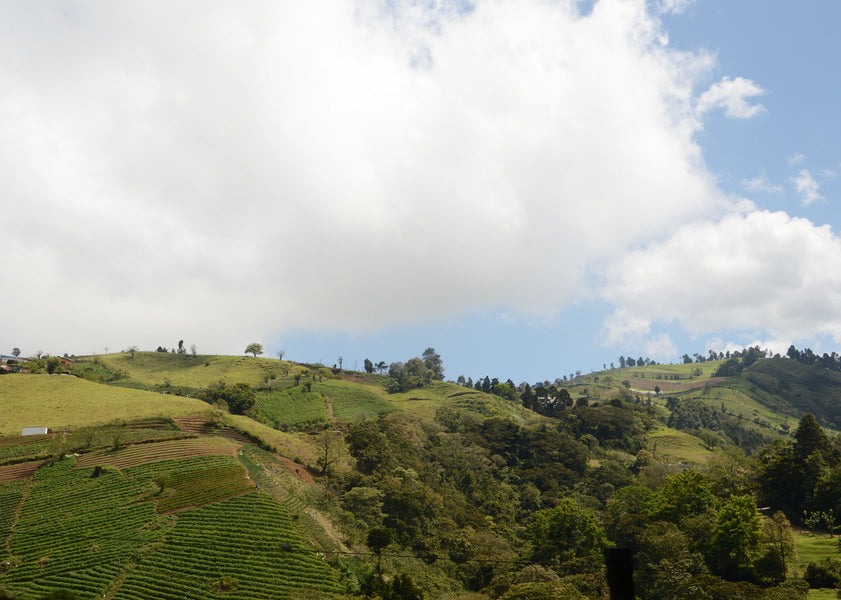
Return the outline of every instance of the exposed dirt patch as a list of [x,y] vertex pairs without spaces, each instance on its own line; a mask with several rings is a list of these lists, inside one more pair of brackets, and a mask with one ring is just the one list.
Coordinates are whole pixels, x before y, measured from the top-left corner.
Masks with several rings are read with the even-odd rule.
[[289,459],[278,455],[274,455],[284,466],[306,483],[313,484],[316,482],[308,470],[304,466]]
[[8,466],[0,467],[0,482],[31,478],[37,470],[47,462],[45,459],[40,461],[36,461],[26,462]]

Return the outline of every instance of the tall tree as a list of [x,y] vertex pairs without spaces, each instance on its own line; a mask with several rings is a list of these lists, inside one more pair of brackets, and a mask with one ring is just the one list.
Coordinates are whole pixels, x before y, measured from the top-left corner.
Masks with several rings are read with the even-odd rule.
[[761,550],[762,518],[757,509],[755,499],[750,495],[731,496],[718,513],[718,519],[714,529],[709,557],[712,569],[727,580],[742,580],[750,578],[754,560],[759,557]]
[[430,347],[423,352],[422,357],[421,357],[427,369],[429,369],[432,373],[432,379],[439,380],[443,380],[444,376],[444,370],[441,356],[436,352],[434,348]]

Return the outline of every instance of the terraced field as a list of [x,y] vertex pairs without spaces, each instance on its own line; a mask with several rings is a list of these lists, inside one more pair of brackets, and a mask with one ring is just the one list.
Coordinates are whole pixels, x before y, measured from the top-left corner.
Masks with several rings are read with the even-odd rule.
[[119,469],[123,469],[147,463],[169,460],[189,458],[199,456],[224,455],[234,456],[239,443],[223,438],[209,437],[200,437],[166,441],[148,444],[139,444],[127,446],[118,450],[103,450],[80,456],[77,461],[78,468],[86,468],[95,466],[109,465]]
[[126,578],[114,596],[114,600],[146,600],[158,598],[216,598],[223,578],[234,587],[221,597],[240,600],[263,598],[285,598],[293,590],[313,589],[328,592],[339,590],[328,564],[306,545],[292,523],[289,513],[264,493],[257,491],[249,494],[179,515],[177,522],[167,535],[167,541],[139,562],[137,570]]
[[[0,550],[12,567],[0,576],[0,583],[23,600],[37,599],[54,588],[72,589],[82,597],[141,599],[184,597],[217,598],[224,589],[224,598],[248,599],[286,597],[293,590],[315,589],[329,592],[339,589],[329,564],[307,545],[287,509],[253,486],[236,457],[229,454],[165,459],[125,467],[120,471],[110,465],[80,466],[72,456],[41,468],[30,483],[23,481],[0,484],[0,531],[13,530],[8,539],[0,537]],[[159,475],[165,475],[163,494],[156,484]],[[146,449],[160,444],[143,444]]]
[[40,469],[35,475],[30,493],[22,507],[10,541],[11,556],[15,557],[16,566],[4,574],[0,582],[13,591],[20,592],[24,599],[39,597],[54,588],[69,588],[87,596],[100,595],[116,576],[122,566],[145,544],[153,541],[161,534],[148,527],[159,520],[151,503],[134,501],[148,490],[148,481],[124,478],[117,470],[106,469],[93,479],[91,470],[73,469],[75,460],[66,459]]

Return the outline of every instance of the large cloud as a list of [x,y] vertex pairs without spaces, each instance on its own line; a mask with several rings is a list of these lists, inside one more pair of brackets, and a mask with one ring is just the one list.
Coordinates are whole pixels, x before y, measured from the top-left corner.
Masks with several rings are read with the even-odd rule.
[[766,340],[778,350],[793,342],[812,339],[816,336],[829,336],[837,343],[841,340],[841,239],[827,226],[817,226],[805,219],[791,217],[781,212],[753,211],[744,215],[732,214],[719,221],[685,225],[667,240],[629,254],[615,266],[613,283],[604,289],[604,294],[618,309],[605,321],[607,339],[613,343],[644,339],[664,323],[677,322],[694,336],[710,335],[718,331],[740,332]]
[[584,17],[574,1],[487,0],[466,11],[454,5],[352,2],[201,2],[4,3],[0,8],[0,136],[0,196],[6,209],[0,223],[6,266],[0,272],[9,344],[32,344],[54,352],[136,344],[147,347],[179,337],[198,342],[201,349],[220,351],[289,327],[360,330],[450,316],[481,307],[504,306],[523,313],[550,314],[576,299],[588,266],[697,216],[715,214],[726,204],[706,172],[693,136],[700,129],[692,89],[712,66],[708,55],[676,52],[665,45],[663,31],[644,0],[602,0]]

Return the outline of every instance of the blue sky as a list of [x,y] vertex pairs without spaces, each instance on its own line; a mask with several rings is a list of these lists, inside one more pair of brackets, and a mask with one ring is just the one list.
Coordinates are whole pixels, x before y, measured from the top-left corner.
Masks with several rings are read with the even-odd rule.
[[459,0],[374,2],[327,0],[321,3],[74,3],[59,1],[0,5],[0,133],[7,142],[0,156],[1,233],[7,262],[0,275],[5,311],[0,343],[32,353],[82,353],[196,344],[199,352],[237,354],[255,340],[293,360],[361,367],[364,360],[403,361],[431,346],[443,356],[446,375],[536,381],[603,368],[622,355],[672,361],[681,355],[758,345],[783,352],[790,343],[828,352],[841,348],[841,246],[839,210],[841,80],[837,75],[839,4],[829,0],[799,4],[761,1],[611,0],[596,1],[479,0],[467,11]]

